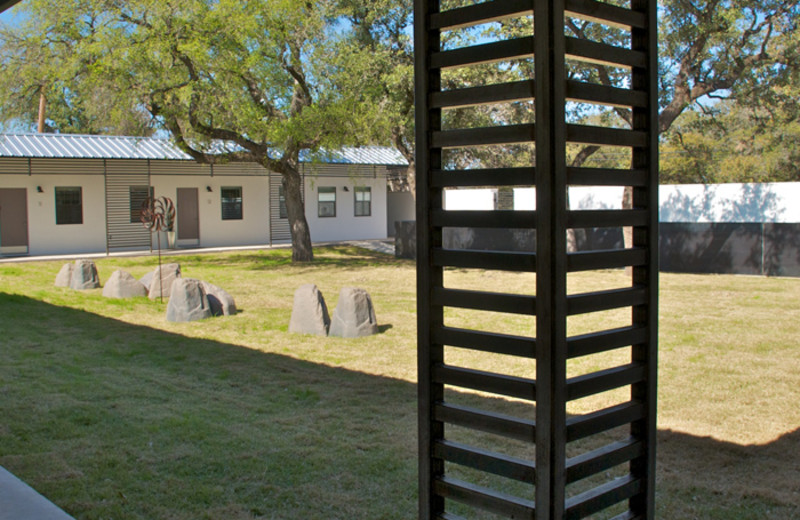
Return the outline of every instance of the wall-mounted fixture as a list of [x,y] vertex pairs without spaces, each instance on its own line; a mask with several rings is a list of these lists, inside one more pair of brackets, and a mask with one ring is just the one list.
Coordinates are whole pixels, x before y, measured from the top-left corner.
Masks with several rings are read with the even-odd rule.
[[344,186],[343,189],[345,192],[349,192],[349,188],[348,186]]
[[44,191],[42,187],[40,186],[38,186],[36,187],[37,193],[44,193]]
[[206,186],[206,191],[210,193],[213,191],[211,187],[210,186]]

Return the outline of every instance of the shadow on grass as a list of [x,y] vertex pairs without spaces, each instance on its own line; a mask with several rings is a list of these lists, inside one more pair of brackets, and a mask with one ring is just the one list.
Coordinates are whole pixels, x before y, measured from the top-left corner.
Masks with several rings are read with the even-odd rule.
[[[399,260],[392,255],[354,246],[337,245],[335,246],[318,246],[314,248],[314,260],[304,265],[309,269],[314,269],[333,266],[345,270],[350,270],[389,265],[395,265],[399,262],[407,262],[413,265],[413,261]],[[218,257],[212,254],[177,256],[174,261],[197,262],[207,266],[214,266],[227,267],[233,265],[250,270],[272,270],[291,267],[297,270],[298,264],[292,264],[290,249],[272,249],[268,250],[227,254],[223,257]]]
[[[0,294],[4,340],[0,345],[0,462],[79,520],[101,518],[150,519],[252,519],[411,519],[416,517],[416,390],[411,383],[312,363],[209,340],[197,339],[130,324],[20,296]],[[766,446],[745,447],[668,431],[659,432],[659,518],[799,518],[797,490],[800,429]]]

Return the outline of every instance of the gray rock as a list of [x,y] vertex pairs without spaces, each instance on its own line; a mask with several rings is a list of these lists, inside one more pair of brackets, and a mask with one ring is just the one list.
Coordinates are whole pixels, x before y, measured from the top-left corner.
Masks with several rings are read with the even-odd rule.
[[170,291],[171,295],[167,306],[166,317],[169,322],[186,322],[204,319],[212,316],[207,297],[200,280],[188,278],[176,278],[173,282]]
[[100,287],[100,282],[95,263],[89,260],[82,259],[80,260],[76,260],[72,273],[70,285],[71,288],[77,290],[86,290]]
[[181,272],[180,265],[176,263],[170,263],[155,269],[149,288],[149,298],[153,300],[162,296],[161,285],[163,282],[163,298],[169,298],[171,293],[171,289],[175,280],[181,278]]
[[56,277],[55,282],[55,287],[70,287],[74,265],[73,263],[68,263],[63,265]]
[[233,297],[223,289],[217,286],[204,281],[201,282],[208,299],[211,310],[213,316],[221,316],[219,315],[229,316],[235,314],[237,310]]
[[369,294],[363,289],[352,287],[343,287],[340,292],[338,303],[331,320],[329,336],[335,336],[349,338],[366,336],[378,333],[378,327],[373,305]]
[[326,336],[330,325],[330,320],[324,298],[322,294],[315,284],[306,284],[299,287],[294,294],[293,308],[289,326],[289,332],[305,334],[312,334]]
[[138,297],[147,295],[147,290],[143,284],[126,271],[116,270],[112,274],[104,286],[102,293],[104,297],[113,298],[127,298]]
[[143,277],[139,279],[139,282],[145,287],[149,294],[149,292],[150,288],[154,274],[153,270],[150,272],[146,273]]

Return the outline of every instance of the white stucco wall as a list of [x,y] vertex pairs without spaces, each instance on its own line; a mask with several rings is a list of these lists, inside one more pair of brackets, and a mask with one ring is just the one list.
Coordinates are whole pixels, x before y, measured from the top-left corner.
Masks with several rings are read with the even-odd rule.
[[726,222],[749,223],[800,223],[800,183],[773,183],[749,184],[729,183],[731,184],[695,185],[661,185],[660,190],[660,222]]
[[[573,187],[569,189],[570,205],[572,210],[591,209],[621,209],[623,188],[619,187]],[[454,189],[445,191],[445,208],[449,210],[490,210],[494,208],[495,195],[496,189],[479,188],[477,189]],[[514,188],[514,210],[536,210],[536,188]]]
[[[83,253],[89,251],[105,251],[106,243],[105,238],[106,232],[105,209],[103,202],[105,186],[103,177],[95,175],[1,175],[0,180],[0,188],[23,188],[27,189],[29,254],[34,255],[63,254]],[[55,187],[82,187],[83,224],[56,224],[55,203]],[[42,186],[43,193],[37,193],[37,186]]]
[[[202,176],[152,175],[151,182],[156,197],[165,196],[177,202],[177,188],[197,188],[199,209],[199,243],[197,247],[219,247],[239,245],[260,245],[269,243],[268,181],[267,177],[221,176],[207,177]],[[221,220],[221,188],[223,187],[242,187],[242,220]],[[211,188],[211,192],[207,192],[207,187]]]
[[412,221],[416,219],[416,214],[415,201],[411,192],[387,192],[387,236],[391,237],[395,236],[395,222],[402,221]]
[[[306,215],[310,229],[312,242],[387,238],[386,179],[382,174],[374,177],[329,177],[319,176],[306,176],[305,197]],[[336,216],[319,218],[318,213],[318,187],[336,187]],[[372,207],[370,216],[355,216],[355,186],[371,186]]]

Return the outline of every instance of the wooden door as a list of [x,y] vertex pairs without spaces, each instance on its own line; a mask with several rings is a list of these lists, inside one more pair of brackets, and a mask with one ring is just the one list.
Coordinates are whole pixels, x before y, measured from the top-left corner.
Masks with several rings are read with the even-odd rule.
[[23,188],[1,188],[0,193],[0,254],[28,254],[28,224],[27,201],[27,190]]
[[177,188],[177,240],[199,241],[199,213],[198,192],[198,188]]

